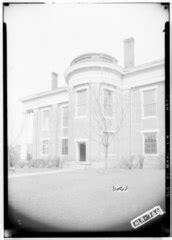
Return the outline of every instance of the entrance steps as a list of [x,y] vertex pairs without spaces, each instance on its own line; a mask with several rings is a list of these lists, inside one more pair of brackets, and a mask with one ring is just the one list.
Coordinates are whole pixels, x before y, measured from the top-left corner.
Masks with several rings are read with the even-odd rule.
[[70,162],[66,163],[63,167],[63,168],[78,169],[87,169],[92,167],[92,164],[91,163],[87,163],[83,162],[85,163],[77,162]]

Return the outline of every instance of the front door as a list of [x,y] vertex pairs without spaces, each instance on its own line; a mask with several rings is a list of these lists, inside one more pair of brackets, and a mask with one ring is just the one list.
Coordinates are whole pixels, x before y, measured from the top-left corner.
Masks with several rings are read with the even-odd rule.
[[79,160],[83,162],[86,161],[86,144],[84,143],[79,143]]

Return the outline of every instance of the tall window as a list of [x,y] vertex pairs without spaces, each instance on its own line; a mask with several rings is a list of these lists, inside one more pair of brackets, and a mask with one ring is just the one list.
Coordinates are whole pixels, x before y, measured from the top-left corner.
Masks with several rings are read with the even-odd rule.
[[64,106],[62,109],[62,127],[66,127],[67,129],[68,125],[68,106]]
[[77,91],[77,116],[85,116],[86,114],[86,108],[87,110],[86,106],[87,108],[86,104],[87,106],[86,101],[86,92],[87,90],[85,89],[83,90],[81,90]]
[[112,117],[113,113],[113,92],[111,90],[105,89],[104,92],[104,115],[107,117]]
[[34,119],[33,116],[33,111],[31,111],[27,113],[27,142],[28,144],[32,144],[33,138],[33,129],[34,121],[33,123]]
[[157,133],[155,132],[150,132],[148,133],[144,133],[144,153],[147,154],[157,154]]
[[62,112],[61,110],[62,117],[61,124],[62,136],[67,136],[68,134],[68,127],[69,115],[69,111],[67,110],[69,110],[68,106],[62,106]]
[[50,110],[48,109],[44,110],[42,112],[42,129],[44,130],[48,130],[49,128],[49,124]]
[[62,141],[62,153],[63,155],[67,155],[68,153],[68,139],[67,138],[63,138]]
[[44,155],[48,155],[49,151],[49,140],[47,139],[43,140],[42,141],[42,154]]
[[156,116],[156,104],[155,93],[156,89],[149,89],[151,90],[147,90],[143,91],[143,116],[146,117]]

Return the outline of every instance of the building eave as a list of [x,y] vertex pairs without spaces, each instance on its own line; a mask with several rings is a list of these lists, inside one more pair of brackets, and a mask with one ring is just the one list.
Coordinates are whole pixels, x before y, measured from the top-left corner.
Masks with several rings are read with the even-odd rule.
[[83,63],[79,63],[71,66],[65,71],[64,75],[67,85],[71,75],[80,71],[84,69],[93,69],[98,68],[103,70],[106,69],[113,71],[114,71],[118,74],[125,77],[126,76],[130,74],[132,74],[149,69],[156,68],[154,67],[159,67],[164,65],[164,59],[160,59],[147,63],[143,64],[133,67],[126,69],[117,64],[109,63],[91,62]]
[[123,69],[123,75],[125,76],[129,74],[136,73],[140,71],[141,71],[154,68],[157,67],[163,66],[165,64],[164,59],[158,59],[160,60],[156,60],[148,63],[143,64],[127,69]]
[[[95,62],[83,63],[79,63],[75,65],[69,67],[65,72],[65,79],[67,83],[71,75],[72,74],[73,74],[84,69],[98,68],[98,69],[114,71],[122,77],[127,77],[127,75],[134,74],[135,74],[138,72],[151,69],[158,67],[160,67],[164,65],[164,59],[160,59],[160,60],[153,61],[148,63],[136,66],[129,69],[125,69],[120,66],[116,64],[106,63]],[[51,90],[35,94],[22,98],[20,100],[22,103],[30,101],[52,95],[68,91],[68,87],[67,86],[65,87],[61,87],[57,89],[53,90]]]
[[28,96],[20,99],[21,102],[23,103],[28,101],[32,101],[32,100],[48,96],[63,92],[67,92],[67,87],[63,87],[53,90],[51,90],[43,92],[42,92]]
[[67,85],[69,80],[69,79],[71,75],[80,71],[84,70],[97,69],[108,70],[113,71],[120,75],[122,74],[122,67],[117,64],[110,63],[94,62],[86,62],[82,63],[78,63],[69,67],[65,72],[64,75]]

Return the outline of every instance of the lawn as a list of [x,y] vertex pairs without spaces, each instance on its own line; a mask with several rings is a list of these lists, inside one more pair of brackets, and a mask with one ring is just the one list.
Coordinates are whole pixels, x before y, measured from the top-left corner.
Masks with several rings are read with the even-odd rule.
[[[130,220],[158,205],[164,210],[165,186],[165,174],[164,170],[154,170],[146,169],[144,170],[108,170],[107,172],[94,170],[84,170],[78,171],[53,173],[45,175],[38,175],[23,177],[9,178],[9,204],[16,212],[21,212],[14,215],[17,223],[22,227],[28,226],[43,231],[55,231],[60,229],[67,231],[73,230],[78,231],[87,230],[94,231],[103,230],[101,231],[110,230],[116,231],[125,230],[131,230]],[[128,190],[124,192],[117,192],[113,191],[113,186],[127,186]]]

